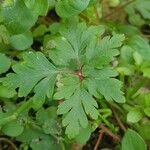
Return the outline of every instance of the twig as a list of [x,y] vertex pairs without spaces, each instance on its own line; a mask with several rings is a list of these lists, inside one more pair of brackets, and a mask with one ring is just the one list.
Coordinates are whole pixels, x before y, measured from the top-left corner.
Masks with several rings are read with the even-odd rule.
[[100,133],[96,143],[94,147],[94,150],[98,150],[98,148],[100,144],[105,133],[112,137],[113,139],[119,142],[121,141],[120,137],[114,134],[106,127],[102,124],[98,127],[100,128],[100,132],[99,130]]
[[12,146],[14,150],[18,150],[18,149],[13,142],[12,142],[8,139],[3,137],[1,138],[0,139],[0,143],[2,141],[7,143],[11,145]]
[[118,116],[116,112],[113,107],[111,107],[112,111],[117,122],[121,129],[125,132],[126,130],[126,128]]
[[115,140],[119,142],[121,141],[120,137],[119,136],[114,134],[106,127],[102,124],[100,126],[101,129]]
[[98,148],[102,140],[103,136],[105,132],[102,130],[101,130],[97,141],[94,147],[94,150],[98,150]]

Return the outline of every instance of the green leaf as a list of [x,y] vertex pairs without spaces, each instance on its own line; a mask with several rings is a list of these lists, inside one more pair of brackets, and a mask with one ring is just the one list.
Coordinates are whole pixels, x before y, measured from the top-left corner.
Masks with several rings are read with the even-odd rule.
[[47,149],[54,150],[61,150],[60,145],[59,144],[55,144],[55,142],[50,136],[49,138],[41,140],[40,139],[38,140],[32,141],[30,145],[32,149],[33,150],[49,150]]
[[119,31],[119,33],[124,33],[126,35],[133,36],[131,35],[139,34],[140,33],[139,29],[135,26],[128,24],[117,24],[117,31]]
[[7,89],[9,88],[2,85],[0,85],[0,97],[7,98],[11,98],[15,96],[17,94],[15,90],[11,89],[13,90],[9,89]]
[[75,138],[77,143],[82,144],[86,144],[86,143],[90,137],[92,130],[90,126],[90,125],[86,128],[81,129],[79,135]]
[[127,46],[123,46],[121,49],[120,58],[121,56],[121,63],[125,63],[132,64],[134,63],[133,54],[134,51],[130,46],[126,45]]
[[150,140],[150,135],[149,137],[150,133],[150,130],[149,125],[150,127],[150,122],[146,122],[148,123],[141,124],[138,128],[138,131],[141,136],[146,140]]
[[38,123],[39,124],[41,125],[44,132],[44,133],[49,134],[55,136],[57,136],[61,134],[61,127],[58,121],[57,116],[57,108],[55,107],[50,107],[47,109],[41,109],[37,112],[36,117],[36,119]]
[[19,87],[19,91],[18,93],[19,97],[23,97],[26,96],[33,90],[35,94],[33,98],[35,102],[35,107],[37,104],[37,107],[42,104],[45,100],[46,96],[49,98],[51,98],[52,97],[54,88],[56,75],[56,71],[54,65],[51,64],[42,53],[38,52],[37,53],[29,52],[27,54],[26,52],[23,56],[24,61],[23,62],[13,66],[13,71],[16,73],[12,73],[8,74],[6,79],[4,82],[4,84],[11,88],[15,89]]
[[35,127],[31,127],[31,125],[29,125],[25,127],[23,132],[18,137],[17,135],[17,140],[28,144],[37,139],[42,138],[42,140],[45,136],[46,137],[48,136],[44,134],[40,129]]
[[26,126],[22,134],[17,137],[17,141],[20,141],[24,143],[31,144],[29,145],[33,148],[32,149],[36,150],[40,149],[39,150],[43,149],[44,150],[50,149],[49,148],[53,150],[61,150],[60,148],[60,144],[56,143],[56,140],[50,136],[45,134],[39,127],[35,126],[35,124],[30,125]]
[[144,78],[145,77],[146,77],[150,78],[150,68],[143,68],[142,70]]
[[133,48],[134,51],[136,51],[142,56],[143,60],[145,60],[149,61],[150,59],[150,46],[147,40],[137,35],[133,36],[133,37],[129,39],[129,44],[128,45]]
[[4,55],[5,54],[0,53],[0,74],[5,73],[10,67],[11,63],[9,58]]
[[2,2],[2,6],[6,7],[7,6],[12,6],[14,4],[14,0],[5,0]]
[[82,55],[84,53],[84,49],[87,47],[88,48],[90,42],[94,37],[94,40],[98,39],[98,35],[99,37],[104,31],[104,27],[102,26],[92,26],[88,28],[87,27],[85,23],[78,23],[78,24],[75,22],[68,22],[70,23],[62,24],[62,25],[59,31],[59,32],[61,36],[53,40],[53,47],[51,51],[49,53],[50,58],[52,59],[54,63],[60,66],[65,66],[69,65],[73,63],[75,67],[74,66],[75,70],[78,64],[79,65],[80,62],[84,60],[81,59],[84,59]]
[[144,18],[146,19],[150,19],[150,6],[149,8],[150,4],[150,1],[149,0],[145,0],[141,1],[142,0],[136,0],[135,6],[137,11],[139,11]]
[[149,117],[150,117],[150,108],[145,108],[144,111],[145,114]]
[[109,101],[113,100],[117,102],[118,103],[124,103],[125,101],[125,97],[123,96],[123,92],[120,90],[122,86],[122,82],[118,81],[120,80],[115,79],[111,78],[113,79],[99,80],[95,80],[95,81],[97,85],[97,89],[103,96],[104,94],[105,99]]
[[12,47],[18,50],[24,50],[28,48],[32,45],[33,41],[33,37],[31,32],[27,31],[29,32],[26,32],[22,34],[14,35],[10,37],[10,43]]
[[140,70],[143,72],[143,76],[149,78],[150,78],[150,61],[146,62],[146,61],[142,63]]
[[55,7],[56,1],[57,0],[49,0],[49,9],[51,9]]
[[39,16],[40,15],[44,16],[44,14],[45,16],[48,11],[49,5],[49,0],[23,0],[27,7],[34,13]]
[[12,33],[13,34],[20,34],[25,32],[31,28],[34,24],[36,21],[38,16],[33,13],[32,12],[32,11],[28,9],[23,0],[17,0],[15,1],[14,1],[13,5],[9,6],[2,7],[2,14],[3,12],[5,26],[7,27],[8,31]]
[[33,31],[33,35],[34,37],[38,37],[42,36],[47,32],[47,28],[46,25],[42,24],[40,25]]
[[117,71],[121,74],[128,76],[133,74],[133,70],[132,70],[128,67],[117,67]]
[[150,93],[147,93],[144,97],[144,99],[146,107],[150,107]]
[[19,135],[23,132],[24,128],[23,126],[18,123],[19,122],[13,121],[15,122],[9,122],[9,123],[4,125],[1,130],[2,130],[2,132],[9,136],[15,137]]
[[86,83],[88,87],[89,93],[91,90],[91,86],[94,86],[95,92],[94,90],[92,94],[95,95],[94,93],[97,91],[98,93],[102,94],[105,98],[105,99],[109,101],[113,100],[119,103],[124,103],[125,101],[125,97],[124,99],[123,93],[120,89],[122,85],[122,84],[119,80],[112,78],[115,77],[117,74],[118,73],[110,68],[105,68],[98,70],[91,68],[91,71],[89,67],[87,68],[88,69],[84,68],[84,75],[88,77],[90,74],[90,77],[88,78],[87,79]]
[[91,0],[81,0],[83,1],[77,0],[72,1],[70,0],[60,0],[56,2],[56,6],[54,7],[56,7],[56,11],[59,16],[63,18],[67,18],[77,15],[83,11],[88,5],[90,1]]
[[109,0],[109,5],[112,7],[117,7],[119,5],[120,1],[121,0]]
[[58,82],[62,83],[63,86],[58,87],[57,91],[54,95],[54,99],[59,99],[57,100],[65,98],[66,99],[70,98],[70,96],[72,96],[75,91],[80,87],[80,82],[78,77],[74,75],[70,75],[63,78],[63,79]]
[[127,121],[131,123],[136,123],[141,120],[143,116],[142,112],[138,109],[134,109],[130,111],[129,112],[127,115]]
[[43,130],[45,134],[49,134],[53,136],[56,136],[61,135],[61,129],[59,124],[57,120],[52,118],[53,119],[50,119],[44,122],[42,126]]
[[134,1],[128,5],[125,9],[126,13],[129,15],[129,19],[130,23],[136,25],[140,26],[145,23],[146,19],[150,19],[150,7],[149,9],[150,1],[148,0],[142,0],[144,1],[138,0],[136,0]]
[[135,14],[130,15],[129,17],[129,21],[132,25],[139,26],[139,27],[143,25],[144,23],[144,21],[140,15],[135,13]]
[[38,123],[42,125],[44,122],[50,119],[56,119],[57,115],[56,111],[57,113],[57,108],[55,107],[48,107],[50,108],[46,109],[41,108],[36,114],[36,119]]
[[[71,23],[63,24],[59,29],[60,36],[53,40],[53,44],[54,48],[50,51],[49,55],[53,62],[57,65],[66,68],[62,72],[70,75],[63,75],[59,82],[60,86],[54,96],[55,99],[65,99],[64,103],[59,105],[58,114],[64,114],[65,117],[63,121],[63,125],[66,126],[66,134],[71,138],[75,137],[80,131],[80,127],[85,128],[88,124],[86,114],[88,114],[88,108],[90,115],[94,105],[94,100],[92,96],[98,97],[99,99],[101,93],[107,100],[113,100],[121,103],[126,102],[122,92],[120,90],[122,83],[116,79],[113,78],[117,76],[117,72],[113,71],[110,67],[106,67],[106,65],[110,66],[109,65],[113,58],[115,56],[119,54],[118,48],[122,45],[122,41],[124,40],[124,35],[120,34],[113,34],[111,38],[110,36],[104,37],[99,43],[99,35],[103,34],[104,30],[101,25],[97,27],[93,26],[87,28],[86,24],[82,23],[77,24],[73,22]],[[81,80],[75,71],[79,69],[79,66],[82,66],[83,81],[81,83]],[[89,103],[86,111],[82,98],[83,93],[86,93],[87,96],[83,96],[86,100],[86,102],[89,98]],[[96,109],[93,117],[96,116]],[[83,88],[79,88],[82,84]],[[72,118],[74,118],[74,122],[72,122]],[[80,115],[78,114],[80,111]]]
[[[115,33],[111,36],[106,36],[100,40],[100,36],[104,33],[104,26],[93,26],[87,27],[86,23],[78,23],[75,21],[65,21],[64,23],[60,24],[56,27],[58,32],[53,31],[58,35],[51,39],[53,40],[48,41],[50,49],[48,50],[50,61],[48,61],[42,53],[36,53],[30,52],[23,54],[23,63],[18,63],[12,67],[14,73],[8,74],[5,80],[4,84],[14,89],[18,89],[18,97],[26,97],[29,93],[34,92],[33,100],[34,104],[34,108],[40,108],[45,101],[46,97],[52,98],[54,92],[54,99],[61,100],[65,101],[58,106],[58,114],[63,114],[63,124],[66,128],[65,132],[69,138],[73,138],[77,136],[82,128],[86,128],[89,126],[88,119],[89,117],[95,120],[97,119],[99,114],[98,110],[98,106],[95,97],[101,99],[103,95],[106,100],[112,101],[113,100],[117,102],[122,103],[126,101],[121,90],[122,83],[115,78],[118,74],[114,69],[110,67],[110,63],[113,59],[113,57],[119,54],[118,48],[122,46],[122,42],[124,39],[124,35]],[[56,134],[51,131],[51,125],[53,121],[47,119],[42,126],[45,133],[50,134]],[[54,85],[56,88],[54,91]]]
[[143,61],[142,57],[138,52],[134,52],[133,55],[133,57],[135,61],[136,65],[141,65],[141,64]]
[[78,89],[70,98],[66,100],[61,104],[59,105],[58,110],[58,114],[64,114],[63,125],[64,126],[66,126],[66,132],[64,133],[68,134],[69,139],[70,138],[74,138],[77,134],[78,135],[80,130],[80,126],[84,128],[86,128],[88,125],[88,120],[86,114],[91,116],[93,119],[97,119],[98,117],[98,112],[96,108],[98,107],[96,102],[92,97],[86,90],[82,89],[80,90]]
[[136,132],[130,129],[128,129],[123,138],[122,142],[122,146],[121,150],[147,150],[146,145],[144,141],[140,135]]
[[91,58],[90,62],[91,60],[93,64],[95,67],[100,67],[102,65],[106,65],[108,64],[113,60],[114,56],[120,55],[119,54],[119,52],[117,48],[118,48],[122,45],[122,41],[126,38],[125,37],[123,34],[119,34],[113,33],[112,38],[111,36],[107,36],[102,39],[97,47],[92,47],[92,49],[97,49],[92,53],[94,54],[90,53],[91,57]]

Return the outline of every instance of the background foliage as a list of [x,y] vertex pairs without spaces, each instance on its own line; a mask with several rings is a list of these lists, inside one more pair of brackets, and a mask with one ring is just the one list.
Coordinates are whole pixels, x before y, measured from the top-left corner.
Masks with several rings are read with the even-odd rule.
[[0,2],[0,149],[31,150],[62,150],[79,149],[92,150],[104,149],[127,150],[145,150],[150,148],[150,80],[150,47],[149,43],[150,27],[150,0],[56,0],[4,0]]

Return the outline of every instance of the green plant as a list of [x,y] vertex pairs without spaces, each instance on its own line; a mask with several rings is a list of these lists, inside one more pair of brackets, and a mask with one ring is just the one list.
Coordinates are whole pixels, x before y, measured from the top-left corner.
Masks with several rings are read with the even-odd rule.
[[[111,0],[106,2],[97,0],[72,1],[68,0],[5,0],[1,2],[0,13],[0,95],[0,136],[0,142],[4,142],[7,147],[9,144],[15,149],[21,149],[26,150],[30,149],[37,150],[46,150],[50,149],[58,150],[73,149],[74,143],[85,145],[88,140],[92,138],[91,134],[99,134],[99,139],[103,139],[104,133],[113,138],[112,148],[126,150],[130,149],[133,150],[140,148],[139,150],[146,150],[146,142],[149,143],[150,139],[146,134],[150,132],[149,128],[150,106],[149,81],[150,75],[150,48],[148,40],[144,34],[140,31],[140,27],[145,24],[149,24],[149,15],[148,0],[141,1],[139,0],[126,1],[120,0]],[[94,149],[111,147],[106,140],[107,146],[103,145],[102,141],[98,140],[92,148]],[[120,12],[121,17],[117,16],[116,12]],[[125,133],[124,138],[121,132]],[[115,21],[120,20],[120,24]],[[129,127],[132,129],[125,130]],[[0,144],[0,148],[4,146]],[[17,140],[17,146],[15,146]]]

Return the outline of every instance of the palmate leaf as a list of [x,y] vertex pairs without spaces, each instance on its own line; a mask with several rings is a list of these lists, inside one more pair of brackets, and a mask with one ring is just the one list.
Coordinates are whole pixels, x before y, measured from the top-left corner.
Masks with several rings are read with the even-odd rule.
[[[69,138],[73,138],[79,133],[82,128],[87,128],[89,124],[88,122],[88,118],[97,119],[99,114],[98,113],[98,106],[96,101],[94,97],[99,98],[103,96],[106,100],[110,101],[113,100],[117,102],[121,103],[125,101],[123,94],[120,90],[122,83],[118,80],[113,78],[117,77],[117,73],[110,67],[110,62],[112,61],[113,57],[119,54],[117,49],[121,46],[124,39],[124,35],[116,34],[115,33],[111,36],[107,36],[101,39],[100,38],[104,31],[104,28],[101,26],[93,26],[87,27],[85,23],[68,22],[61,25],[56,38],[52,39],[53,44],[53,48],[49,50],[49,58],[51,59],[52,63],[41,53],[37,52],[38,53],[33,52],[25,53],[23,57],[24,61],[13,66],[12,68],[14,72],[7,75],[5,85],[11,86],[13,89],[19,88],[18,93],[19,97],[23,97],[27,96],[30,92],[34,92],[35,94],[33,97],[35,104],[38,108],[43,104],[46,97],[52,97],[53,93],[54,95],[53,98],[59,100],[65,100],[58,107],[58,114],[63,115],[63,124],[66,128],[66,133]],[[56,80],[56,89],[54,93],[54,88],[55,82]]]
[[[99,41],[99,36],[104,32],[104,28],[102,26],[96,27],[93,26],[88,28],[85,23],[77,24],[73,23],[62,26],[59,31],[61,37],[58,37],[53,41],[55,46],[50,52],[49,56],[57,66],[64,66],[70,69],[69,64],[73,64],[72,70],[78,70],[80,66],[83,66],[82,70],[82,74],[85,79],[81,82],[79,78],[76,74],[63,77],[61,81],[62,85],[57,91],[54,96],[55,99],[67,99],[59,106],[58,111],[59,114],[64,114],[63,125],[68,127],[66,129],[66,134],[71,138],[75,137],[79,133],[80,127],[85,128],[87,127],[88,123],[86,115],[90,115],[95,120],[99,112],[96,111],[97,105],[92,96],[99,97],[100,94],[104,96],[108,101],[113,100],[117,102],[122,103],[126,101],[120,89],[122,87],[122,83],[118,80],[113,78],[118,75],[112,68],[108,67],[110,62],[114,59],[112,58],[120,53],[117,48],[121,46],[125,36],[113,33],[113,36],[108,36]],[[83,103],[87,101],[87,105]],[[92,114],[96,114],[93,117]]]
[[52,97],[54,86],[55,85],[56,71],[54,65],[51,64],[42,53],[38,53],[28,52],[30,53],[25,53],[23,57],[24,61],[23,62],[13,66],[13,71],[16,73],[12,73],[8,74],[4,84],[14,89],[15,89],[19,87],[18,97],[23,97],[27,96],[33,89],[35,94],[33,98],[36,100],[39,100],[34,104],[38,105],[38,103],[44,104],[42,103],[45,101],[46,95],[48,98]]

